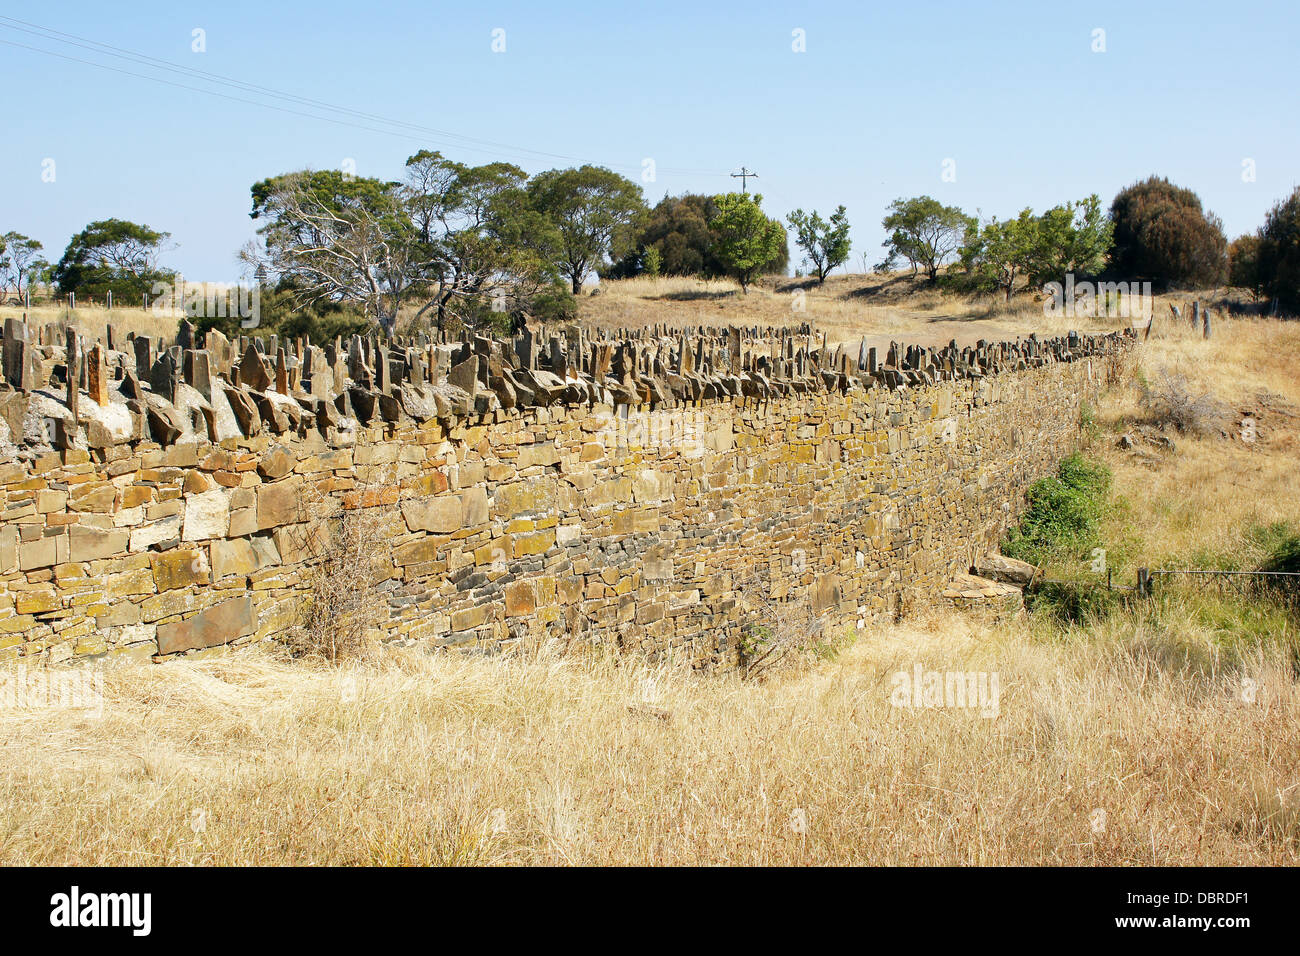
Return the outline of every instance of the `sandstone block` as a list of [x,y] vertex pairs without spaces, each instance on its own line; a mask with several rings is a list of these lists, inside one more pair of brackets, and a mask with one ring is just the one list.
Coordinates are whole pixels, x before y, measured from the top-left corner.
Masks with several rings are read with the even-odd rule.
[[158,652],[163,655],[225,644],[239,637],[252,633],[256,626],[256,617],[251,597],[246,596],[229,600],[208,608],[189,618],[179,622],[159,625],[157,629]]
[[989,552],[976,561],[974,571],[976,576],[1020,587],[1030,584],[1038,568],[1028,563],[1007,557],[994,552]]
[[475,528],[487,523],[489,516],[489,502],[486,490],[480,487],[472,487],[466,489],[460,496],[463,505],[462,526],[468,528]]
[[130,535],[126,530],[103,531],[82,525],[72,525],[69,530],[69,560],[78,562],[102,559],[127,553]]
[[269,481],[281,478],[293,471],[296,459],[286,447],[278,445],[268,450],[259,461],[257,469],[259,473],[264,479]]
[[522,515],[551,513],[556,506],[556,487],[554,479],[546,477],[539,477],[500,486],[496,489],[492,503],[494,514],[499,518],[509,518]]
[[146,550],[153,545],[165,541],[179,539],[181,532],[181,520],[179,515],[169,515],[151,523],[134,529],[130,531],[129,550],[135,552]]
[[506,613],[507,617],[530,615],[536,610],[536,593],[532,582],[522,581],[513,584],[506,588],[505,597]]
[[461,497],[453,495],[437,496],[439,497],[407,499],[401,502],[401,510],[410,531],[427,531],[439,534],[449,534],[461,529],[464,511]]
[[177,548],[151,557],[151,570],[156,587],[159,592],[196,585],[205,585],[210,583],[209,567],[206,549],[181,549]]
[[437,560],[438,546],[439,542],[437,538],[427,535],[402,545],[394,549],[394,561],[399,566],[425,563]]
[[228,533],[229,523],[229,500],[225,491],[219,488],[188,496],[186,502],[182,539],[188,541],[203,540],[223,537]]
[[260,486],[257,495],[257,516],[258,530],[264,530],[301,520],[303,516],[300,498],[303,481],[299,478],[287,478],[282,480]]
[[553,529],[526,534],[514,535],[514,554],[515,558],[531,555],[537,555],[545,553],[555,542],[555,533]]
[[559,451],[554,442],[543,442],[519,447],[518,467],[522,469],[536,465],[554,465],[560,460]]
[[0,529],[0,574],[7,573],[17,569],[18,565],[18,533],[16,528],[9,527]]

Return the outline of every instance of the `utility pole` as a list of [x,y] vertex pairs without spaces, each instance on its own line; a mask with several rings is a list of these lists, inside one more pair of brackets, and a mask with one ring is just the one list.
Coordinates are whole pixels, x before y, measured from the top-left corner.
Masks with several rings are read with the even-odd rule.
[[729,174],[734,178],[742,178],[742,193],[747,193],[747,178],[758,178],[758,174],[752,171],[748,171],[746,167],[742,166],[741,172]]

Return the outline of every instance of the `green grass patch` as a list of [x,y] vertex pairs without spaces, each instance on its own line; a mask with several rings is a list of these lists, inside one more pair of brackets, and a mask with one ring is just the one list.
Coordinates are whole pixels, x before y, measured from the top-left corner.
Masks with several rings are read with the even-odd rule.
[[1111,473],[1105,465],[1076,453],[1061,462],[1057,475],[1041,479],[1029,487],[1027,495],[1029,505],[1019,525],[1010,531],[1002,546],[1002,554],[1043,567],[1052,561],[1070,558],[1081,560],[1102,544],[1101,523],[1111,484]]

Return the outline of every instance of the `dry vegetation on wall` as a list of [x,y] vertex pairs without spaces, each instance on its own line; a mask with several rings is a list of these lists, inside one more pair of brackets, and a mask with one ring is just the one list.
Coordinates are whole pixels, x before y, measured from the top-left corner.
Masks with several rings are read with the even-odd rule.
[[[127,662],[103,668],[102,717],[73,710],[0,710],[0,862],[53,864],[256,863],[871,864],[1296,865],[1300,860],[1300,697],[1295,617],[1279,609],[1207,594],[1177,591],[1071,623],[1045,611],[991,617],[921,609],[897,623],[839,629],[767,666],[707,678],[633,657],[555,655],[542,648],[509,656],[473,657],[394,647],[329,664],[327,652],[296,659],[260,648],[157,666]],[[1136,566],[1261,565],[1273,540],[1300,535],[1300,487],[1294,469],[1300,434],[1300,323],[1221,318],[1209,342],[1188,326],[1162,322],[1129,359],[1105,362],[1100,375],[1111,386],[1082,429],[1085,451],[1113,472],[1111,503],[1100,532],[1126,580]],[[973,708],[908,708],[891,701],[897,674],[927,671],[997,674],[997,717]],[[1165,375],[1224,409],[1221,427],[1185,431],[1143,398]],[[755,659],[796,623],[775,618],[772,629],[753,633]],[[1256,421],[1257,441],[1240,440],[1244,417]]]

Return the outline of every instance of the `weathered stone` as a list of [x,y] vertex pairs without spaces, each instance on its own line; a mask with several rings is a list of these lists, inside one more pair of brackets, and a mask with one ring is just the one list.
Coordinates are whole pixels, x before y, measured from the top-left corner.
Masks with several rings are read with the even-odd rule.
[[973,573],[977,576],[1021,587],[1030,584],[1038,570],[1034,565],[1019,560],[1006,557],[995,552],[987,552],[975,564]]
[[257,503],[257,522],[259,531],[298,521],[304,517],[300,499],[302,484],[301,478],[287,478],[279,481],[263,485],[258,488]]
[[489,500],[485,489],[478,487],[469,487],[460,494],[463,510],[461,521],[463,528],[474,528],[487,523],[489,516]]
[[256,627],[257,618],[251,597],[246,596],[222,602],[180,622],[158,625],[157,638],[159,653],[165,655],[224,644],[253,632]]
[[182,535],[183,540],[190,541],[222,538],[227,534],[229,525],[229,500],[225,491],[219,487],[206,492],[187,496]]
[[152,556],[149,560],[155,585],[158,592],[210,583],[209,565],[206,551],[202,549],[182,549],[178,548]]
[[439,534],[450,534],[462,528],[464,509],[460,496],[447,495],[443,496],[402,500],[400,504],[402,512],[410,531],[427,531]]
[[288,449],[281,445],[276,445],[266,451],[260,460],[258,466],[258,472],[265,480],[272,481],[283,477],[292,471],[297,460]]
[[137,552],[145,550],[156,544],[179,539],[181,532],[181,519],[179,515],[169,515],[158,520],[134,529],[130,531],[129,548],[130,552]]
[[559,451],[554,442],[545,442],[532,445],[522,446],[519,451],[518,467],[522,469],[536,465],[553,465],[559,461]]
[[227,541],[214,541],[211,545],[211,563],[214,582],[233,575],[246,576],[259,569],[257,556],[250,541],[245,538]]
[[506,615],[510,617],[530,615],[536,611],[536,592],[532,581],[521,581],[507,587],[505,597]]
[[413,541],[401,545],[394,549],[394,563],[399,566],[425,563],[437,560],[439,549],[439,542],[437,538],[426,535]]
[[78,562],[102,559],[125,553],[128,547],[129,535],[126,530],[102,531],[88,526],[72,525],[69,531],[69,560]]

